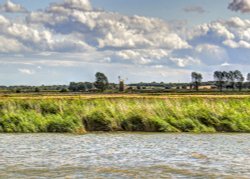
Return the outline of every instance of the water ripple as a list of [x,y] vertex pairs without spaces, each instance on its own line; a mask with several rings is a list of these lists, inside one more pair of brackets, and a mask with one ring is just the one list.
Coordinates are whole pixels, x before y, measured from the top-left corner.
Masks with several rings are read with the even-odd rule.
[[191,134],[169,134],[147,133],[94,133],[81,136],[57,134],[25,134],[21,135],[5,134],[0,134],[0,178],[16,178],[25,178],[29,179],[37,178],[41,179],[46,178],[149,178],[250,178],[250,145],[249,134],[203,134],[199,135]]

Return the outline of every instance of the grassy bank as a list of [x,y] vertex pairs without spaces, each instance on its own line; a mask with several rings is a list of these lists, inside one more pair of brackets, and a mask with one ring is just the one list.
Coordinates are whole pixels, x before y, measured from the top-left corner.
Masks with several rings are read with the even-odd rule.
[[40,98],[42,99],[22,98],[18,99],[12,98],[1,99],[0,104],[0,132],[6,132],[11,133],[18,132],[22,133],[41,132],[58,132],[81,133],[88,131],[137,131],[160,132],[250,132],[250,97],[225,97],[221,98],[201,97],[189,97],[157,98],[146,98],[148,97],[138,98],[134,97],[132,98],[120,97],[114,98],[110,97],[97,99],[95,98],[86,99],[74,98]]

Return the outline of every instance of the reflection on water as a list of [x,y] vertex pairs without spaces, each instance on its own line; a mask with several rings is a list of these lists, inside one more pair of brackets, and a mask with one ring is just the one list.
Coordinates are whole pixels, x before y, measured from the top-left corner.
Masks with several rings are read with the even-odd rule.
[[69,178],[117,178],[121,179],[132,178],[250,178],[250,134],[204,134],[200,135],[190,134],[165,134],[151,133],[147,134],[143,133],[102,133],[79,136],[58,134],[26,134],[20,135],[0,134],[0,178],[23,178]]

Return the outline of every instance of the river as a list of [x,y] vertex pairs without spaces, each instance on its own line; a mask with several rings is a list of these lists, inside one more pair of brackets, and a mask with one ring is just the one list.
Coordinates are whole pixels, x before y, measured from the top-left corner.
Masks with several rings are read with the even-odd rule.
[[171,134],[149,133],[93,133],[85,135],[53,134],[0,134],[0,179],[29,179],[64,178],[68,179],[75,178],[106,178],[110,179],[115,178],[123,179],[132,178],[238,178],[250,178],[250,134]]

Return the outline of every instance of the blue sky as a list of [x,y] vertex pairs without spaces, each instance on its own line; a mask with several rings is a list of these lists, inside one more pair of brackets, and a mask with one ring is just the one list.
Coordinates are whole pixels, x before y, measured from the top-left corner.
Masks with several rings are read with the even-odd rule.
[[[96,8],[104,9],[110,11],[117,12],[128,15],[135,15],[135,14],[143,16],[161,18],[167,20],[186,20],[192,25],[211,21],[223,18],[223,19],[232,17],[236,16],[244,18],[249,18],[249,14],[241,14],[236,12],[228,11],[227,7],[230,0],[218,0],[220,1],[210,0],[157,0],[157,2],[150,0],[125,0],[108,0],[92,0],[92,5]],[[21,4],[30,10],[34,10],[46,8],[50,3],[58,2],[62,2],[62,0],[44,0],[40,1],[28,0],[12,0],[16,3]],[[199,15],[195,13],[184,13],[183,8],[190,6],[199,6],[203,7],[206,13]],[[7,0],[0,0],[1,5]]]
[[195,71],[201,72],[206,80],[212,80],[213,70],[230,70],[239,69],[245,74],[249,72],[250,60],[250,0],[221,0],[217,1],[205,0],[159,0],[155,1],[149,0],[47,0],[40,1],[28,0],[0,0],[0,85],[31,84],[37,85],[44,84],[66,84],[72,81],[93,81],[95,72],[100,71],[106,73],[111,81],[116,82],[119,75],[125,78],[130,82],[152,81],[179,82],[190,81],[190,72]]
[[[191,24],[197,24],[207,22],[221,18],[228,18],[236,15],[243,17],[248,17],[250,16],[240,14],[230,11],[228,11],[227,7],[229,0],[220,0],[218,1],[212,0],[213,4],[210,0],[159,0],[155,1],[149,0],[126,0],[126,3],[124,3],[124,0],[94,0],[93,2],[96,7],[101,7],[108,10],[120,12],[124,14],[131,15],[136,14],[144,16],[152,17],[156,17],[168,20],[187,20]],[[195,13],[184,13],[183,8],[190,6],[199,6],[203,7],[206,13],[198,15]]]

